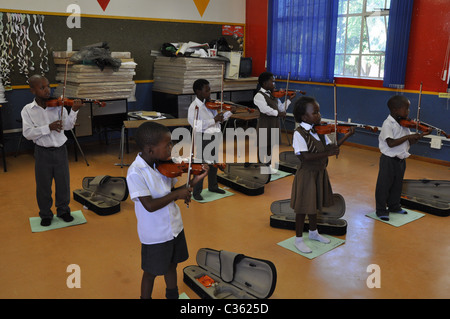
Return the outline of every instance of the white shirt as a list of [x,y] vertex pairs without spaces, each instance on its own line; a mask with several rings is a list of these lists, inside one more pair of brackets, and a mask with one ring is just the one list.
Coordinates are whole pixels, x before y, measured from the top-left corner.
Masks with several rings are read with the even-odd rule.
[[[29,140],[31,140],[37,145],[45,147],[60,147],[66,142],[67,138],[64,133],[64,131],[59,132],[50,130],[49,125],[54,122],[60,120],[61,107],[46,107],[45,109],[38,105],[34,99],[33,102],[28,104],[22,109],[21,113],[23,129],[23,136]],[[64,107],[63,114],[63,130],[69,130],[74,127],[77,117],[78,111],[72,111],[68,114],[67,110]]]
[[177,236],[183,229],[183,224],[180,210],[178,206],[174,201],[159,210],[152,212],[147,211],[139,200],[139,197],[151,196],[153,198],[160,198],[170,193],[177,181],[177,179],[164,176],[155,168],[150,167],[140,155],[139,153],[135,160],[128,169],[127,176],[127,182],[130,198],[135,202],[135,212],[137,220],[137,228],[140,241],[144,244],[154,244],[166,242]]
[[[253,100],[254,104],[258,107],[260,112],[265,114],[269,116],[278,116],[279,111],[280,112],[285,112],[285,104],[280,101],[282,100],[278,99],[278,111],[270,107],[264,97],[260,94],[258,93],[260,92],[266,96],[270,96],[270,91],[261,88],[259,92],[255,95]],[[290,105],[291,101],[288,99],[287,103],[286,108]]]
[[386,138],[397,139],[406,135],[410,135],[411,133],[409,129],[400,125],[390,114],[383,123],[379,137],[379,148],[382,154],[391,157],[397,157],[401,159],[404,159],[410,156],[409,150],[410,146],[409,140],[405,142],[397,146],[390,148],[386,142]]
[[[307,152],[308,150],[307,144],[305,140],[298,131],[295,131],[293,137],[293,143],[294,152],[296,155],[300,155],[302,151],[303,152]],[[312,126],[313,125],[303,122],[299,124],[306,130],[311,130]],[[316,140],[320,140],[320,139],[317,133],[310,132],[310,135],[316,139]],[[326,134],[325,137],[326,145],[330,144],[332,142],[331,141]]]
[[[200,132],[212,134],[219,132],[221,132],[221,126],[220,122],[215,122],[214,118],[218,113],[216,110],[208,109],[205,104],[205,101],[202,101],[196,97],[189,107],[188,112],[188,121],[193,128],[197,133]],[[224,120],[226,121],[232,114],[229,110],[224,113]],[[197,105],[199,108],[197,121],[196,116],[195,108]]]

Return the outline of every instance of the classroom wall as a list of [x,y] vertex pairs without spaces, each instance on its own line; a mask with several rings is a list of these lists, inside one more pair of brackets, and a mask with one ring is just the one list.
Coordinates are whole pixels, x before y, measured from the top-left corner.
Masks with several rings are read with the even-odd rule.
[[[450,1],[434,0],[415,0],[414,5],[411,26],[405,89],[400,92],[382,87],[383,81],[345,78],[336,78],[337,88],[337,102],[338,120],[343,121],[350,119],[356,123],[371,125],[380,127],[388,114],[387,101],[392,95],[400,93],[408,97],[411,102],[410,117],[415,118],[417,111],[420,82],[424,82],[420,114],[420,120],[442,129],[448,133],[450,132],[450,99],[439,97],[439,93],[447,92],[447,83],[440,79],[447,47],[450,37]],[[246,47],[248,55],[253,54],[258,57],[253,59],[254,70],[258,72],[265,70],[265,55],[267,51],[267,42],[260,39],[267,34],[268,0],[247,0],[247,7],[246,28],[254,32],[248,32],[246,39]],[[288,86],[293,89],[300,89],[315,97],[319,101],[323,118],[334,119],[333,87],[323,83],[292,82]],[[418,144],[411,146],[411,154],[429,159],[450,162],[450,140],[443,141],[442,149],[434,149],[430,147],[430,139],[424,138]],[[351,137],[348,141],[374,148],[378,146],[378,134],[358,129],[358,133]],[[283,87],[287,84],[283,81],[279,81],[276,86]],[[294,128],[292,119],[289,127]],[[259,14],[250,14],[257,11]]]
[[[73,49],[77,50],[86,45],[106,41],[112,51],[130,51],[137,65],[134,79],[136,83],[136,102],[128,102],[129,110],[152,110],[153,65],[155,57],[150,55],[151,50],[159,50],[163,42],[185,42],[192,41],[200,43],[209,42],[222,37],[222,25],[234,25],[245,26],[245,0],[163,0],[149,0],[111,1],[103,9],[98,2],[105,3],[109,1],[74,0],[44,0],[38,1],[16,0],[3,0],[0,5],[0,12],[4,13],[3,22],[6,23],[6,13],[41,14],[45,16],[44,23],[45,38],[47,43],[50,71],[46,74],[52,86],[58,85],[55,80],[56,68],[53,62],[52,51],[66,51],[66,38],[71,37],[73,41]],[[21,130],[20,112],[24,105],[30,102],[33,98],[26,83],[27,77],[19,73],[16,65],[11,75],[13,89],[5,94],[8,102],[2,106],[3,129],[9,131]],[[20,132],[5,134],[7,153],[16,152]],[[73,21],[71,4],[78,5],[80,10],[80,28],[68,28],[67,20]],[[37,37],[31,29],[30,33],[35,57],[33,62],[40,63],[36,58],[39,54],[36,44]],[[238,48],[237,41],[230,36],[224,36],[229,43]]]

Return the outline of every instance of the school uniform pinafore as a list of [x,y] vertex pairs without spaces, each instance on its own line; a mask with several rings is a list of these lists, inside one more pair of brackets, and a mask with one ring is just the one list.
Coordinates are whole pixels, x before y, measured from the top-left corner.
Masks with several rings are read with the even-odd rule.
[[[333,199],[331,186],[326,168],[328,163],[328,157],[315,161],[303,161],[298,168],[293,182],[290,205],[296,214],[315,214],[323,208],[333,205]],[[319,141],[312,137],[309,131],[300,126],[296,130],[305,140],[308,147],[308,152],[315,153],[324,152],[326,143],[324,135],[318,135],[320,139]]]

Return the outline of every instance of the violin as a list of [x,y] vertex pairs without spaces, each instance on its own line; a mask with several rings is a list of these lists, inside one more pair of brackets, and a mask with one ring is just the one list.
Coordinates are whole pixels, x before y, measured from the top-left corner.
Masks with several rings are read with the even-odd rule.
[[[60,96],[60,98],[47,100],[46,102],[46,106],[49,107],[58,107],[63,105],[68,106],[73,106],[75,100],[66,98],[62,99]],[[105,107],[107,103],[99,101],[87,99],[83,99],[82,102],[93,102],[93,103],[98,105],[101,107]]]
[[[164,162],[159,162],[156,166],[156,167],[161,174],[167,177],[173,178],[181,176],[183,173],[187,173],[189,169],[189,163],[186,162],[176,163],[172,161],[162,161]],[[202,164],[193,164],[192,162],[191,167],[191,173],[195,175],[200,175],[203,171]]]
[[[278,89],[280,90],[274,90],[271,95],[277,98],[281,98],[285,96],[286,96],[286,90],[282,89]],[[293,96],[297,93],[299,93],[303,95],[307,94],[306,93],[305,91],[295,90],[288,90],[287,93],[287,95],[289,98]]]
[[[189,168],[189,163],[184,161],[179,163],[175,163],[172,159],[168,161],[164,161],[157,163],[156,167],[160,173],[167,177],[173,178],[181,176],[183,173],[187,173]],[[191,163],[191,173],[194,175],[199,175],[204,172],[203,168],[203,164],[199,163]],[[222,170],[227,166],[223,163],[219,163],[217,164],[213,164],[213,166],[218,168]]]
[[[337,132],[340,133],[345,134],[349,132],[351,127],[359,127],[363,128],[372,132],[377,132],[379,128],[375,127],[372,127],[367,125],[353,124],[337,124],[336,127]],[[335,132],[335,125],[333,124],[329,124],[325,122],[324,122],[319,125],[315,125],[314,128],[318,134],[330,134]]]
[[433,128],[420,122],[408,119],[400,119],[399,122],[400,125],[407,128],[411,128],[419,130],[425,133],[429,133],[431,132]]
[[215,110],[219,110],[232,111],[233,107],[245,109],[248,113],[253,113],[255,110],[251,108],[228,102],[223,102],[216,100],[210,100],[205,103],[206,107],[209,109]]

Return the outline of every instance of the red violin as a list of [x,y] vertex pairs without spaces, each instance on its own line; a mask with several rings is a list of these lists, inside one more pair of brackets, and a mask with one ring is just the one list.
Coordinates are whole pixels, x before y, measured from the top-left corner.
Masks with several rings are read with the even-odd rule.
[[[337,132],[345,134],[349,132],[351,127],[360,127],[373,132],[377,132],[379,128],[375,127],[372,127],[367,125],[353,124],[339,124],[339,122],[336,126]],[[319,125],[315,125],[314,128],[318,134],[330,134],[335,132],[335,125],[333,124],[329,124],[324,122]]]
[[228,102],[223,102],[216,100],[210,100],[212,101],[207,101],[205,104],[208,109],[216,110],[221,111],[219,110],[232,111],[233,109],[234,108],[232,107],[245,109],[248,113],[253,113],[255,110],[251,108]]
[[[277,98],[281,98],[286,96],[286,90],[284,89],[280,89],[272,92],[272,96],[273,96]],[[290,97],[294,96],[297,93],[301,93],[299,94],[305,95],[306,93],[305,91],[295,90],[288,90],[287,92],[287,96]]]
[[430,133],[432,130],[433,129],[429,126],[419,122],[413,120],[407,119],[401,119],[399,122],[400,125],[404,127],[410,128],[417,129],[425,133]]
[[[167,177],[173,178],[181,176],[183,173],[187,173],[189,168],[189,163],[187,162],[176,163],[172,161],[164,161],[157,163],[156,167],[160,173]],[[194,175],[199,175],[204,172],[203,168],[203,164],[199,163],[191,163],[191,173]],[[214,164],[213,166],[217,167],[222,170],[225,168],[225,164]]]
[[[46,106],[49,107],[58,107],[63,105],[68,106],[73,106],[75,100],[73,99],[63,98],[65,99],[59,98],[55,99],[51,99],[46,101]],[[106,106],[106,103],[101,101],[86,99],[81,99],[82,102],[92,102],[102,107]]]

